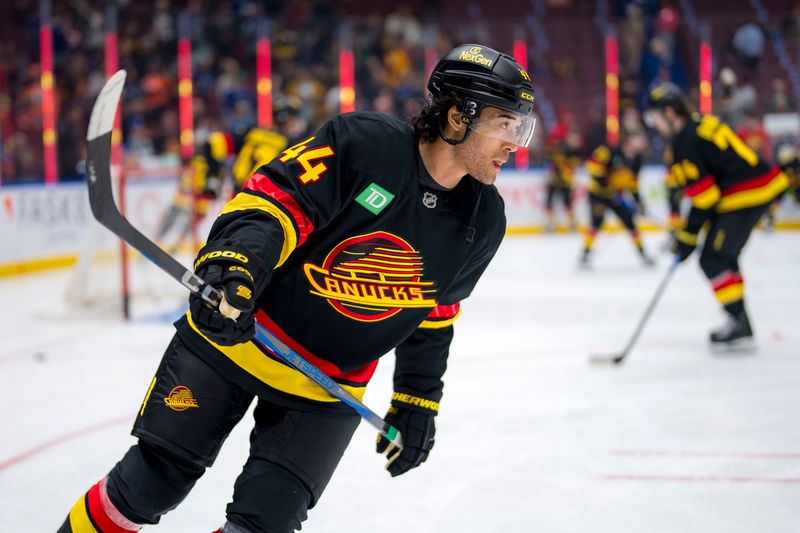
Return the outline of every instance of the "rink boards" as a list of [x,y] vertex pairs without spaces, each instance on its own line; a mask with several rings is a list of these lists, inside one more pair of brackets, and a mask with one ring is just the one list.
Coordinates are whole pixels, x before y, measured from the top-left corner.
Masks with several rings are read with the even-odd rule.
[[[82,251],[89,250],[98,254],[113,254],[117,243],[111,233],[100,227],[91,216],[85,183],[73,182],[53,186],[31,185],[3,186],[0,191],[0,277],[28,272],[72,265]],[[509,234],[542,232],[545,216],[546,168],[527,171],[503,170],[496,184],[505,200]],[[159,176],[144,175],[128,179],[125,203],[125,214],[146,236],[155,236],[162,217],[171,203],[176,190],[176,177],[163,174]],[[640,189],[647,206],[647,215],[642,222],[643,229],[660,229],[667,219],[666,193],[663,185],[664,169],[660,165],[643,168],[640,177]],[[800,205],[785,198],[777,215],[778,229],[800,229]],[[575,214],[580,224],[587,220],[586,173],[580,171],[573,193]],[[565,219],[561,206],[556,204],[556,220],[563,224]],[[612,216],[607,223],[610,230],[620,227]]]

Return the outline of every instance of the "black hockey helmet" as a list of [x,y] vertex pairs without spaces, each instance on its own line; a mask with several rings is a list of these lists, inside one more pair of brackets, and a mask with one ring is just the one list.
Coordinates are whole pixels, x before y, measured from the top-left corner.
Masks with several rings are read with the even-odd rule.
[[646,110],[653,109],[662,111],[666,107],[671,107],[680,115],[688,117],[691,115],[690,106],[686,97],[681,89],[676,84],[666,82],[657,85],[649,91],[646,104]]
[[535,121],[533,117],[534,91],[529,74],[513,57],[485,46],[473,44],[464,44],[456,47],[438,61],[428,81],[427,87],[433,98],[452,93],[464,97],[464,121],[470,129],[474,129],[483,107],[490,106],[510,111],[520,116],[521,122],[515,129],[513,138],[505,139],[521,146],[527,146],[532,136]]

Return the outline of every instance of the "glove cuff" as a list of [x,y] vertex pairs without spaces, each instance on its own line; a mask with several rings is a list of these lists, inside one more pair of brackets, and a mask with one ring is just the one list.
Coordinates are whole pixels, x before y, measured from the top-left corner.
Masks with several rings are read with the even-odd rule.
[[194,269],[196,273],[200,267],[206,267],[212,264],[233,264],[237,265],[236,271],[244,274],[250,279],[254,286],[258,287],[263,276],[264,270],[260,260],[245,248],[230,240],[213,241],[206,244],[200,251],[194,263]]
[[698,242],[698,234],[689,232],[682,229],[675,232],[675,238],[680,242],[692,246],[696,246]]
[[394,407],[406,409],[423,413],[432,416],[437,416],[439,409],[439,403],[436,401],[407,393],[395,391],[392,396],[391,405]]

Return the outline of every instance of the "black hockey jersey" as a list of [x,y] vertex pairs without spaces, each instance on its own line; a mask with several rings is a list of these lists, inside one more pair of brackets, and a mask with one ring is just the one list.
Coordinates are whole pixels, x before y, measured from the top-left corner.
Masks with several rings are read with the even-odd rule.
[[691,209],[686,222],[686,232],[697,233],[712,212],[725,213],[769,203],[790,185],[787,176],[778,168],[767,164],[731,130],[729,126],[713,115],[706,115],[689,121],[672,141],[673,159],[671,173],[676,182],[685,189],[685,196],[691,200]]
[[[376,113],[353,113],[334,117],[316,135],[290,147],[251,176],[240,193],[226,205],[211,229],[208,241],[231,239],[260,259],[272,276],[257,285],[257,321],[360,399],[380,357],[396,347],[395,390],[439,401],[454,321],[460,311],[460,301],[468,296],[496,251],[505,232],[504,205],[495,187],[483,185],[467,175],[454,190],[444,190],[430,177],[422,162],[411,125]],[[315,384],[251,342],[230,347],[217,346],[201,335],[188,314],[177,323],[179,334],[205,361],[255,393],[278,401],[317,406],[324,402],[331,410],[344,407]]]
[[626,157],[620,148],[611,149],[603,144],[595,149],[585,164],[590,177],[588,188],[590,193],[600,197],[611,198],[620,192],[630,192],[638,194],[638,175],[642,165],[642,156],[637,154],[633,157]]

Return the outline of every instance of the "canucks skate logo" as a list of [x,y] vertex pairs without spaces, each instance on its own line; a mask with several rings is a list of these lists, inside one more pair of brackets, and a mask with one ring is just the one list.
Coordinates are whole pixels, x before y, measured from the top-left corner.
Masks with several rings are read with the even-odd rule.
[[305,262],[304,272],[309,282],[311,294],[325,298],[336,311],[352,319],[367,322],[376,322],[393,316],[405,308],[431,308],[436,306],[434,282],[423,281],[423,261],[420,253],[404,240],[397,236],[386,232],[379,231],[349,238],[338,244],[326,257],[321,266]]
[[191,390],[184,386],[175,386],[167,397],[163,398],[165,403],[170,409],[177,411],[184,411],[189,408],[199,408],[199,404],[192,394]]

